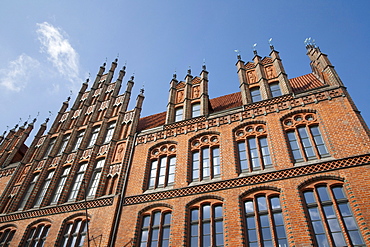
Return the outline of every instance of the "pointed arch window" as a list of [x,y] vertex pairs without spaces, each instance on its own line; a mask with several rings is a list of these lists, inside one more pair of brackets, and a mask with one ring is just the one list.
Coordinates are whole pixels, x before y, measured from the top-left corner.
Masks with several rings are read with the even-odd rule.
[[79,148],[83,138],[85,132],[84,131],[84,130],[80,131],[79,131],[77,135],[76,140],[73,147],[72,151],[77,151],[78,147]]
[[72,221],[68,221],[65,225],[63,231],[63,233],[60,246],[67,247],[72,247],[83,246],[86,237],[88,225],[88,221],[85,220],[87,219],[81,219],[79,218]]
[[109,123],[107,129],[107,131],[105,137],[104,143],[106,143],[110,142],[113,136],[114,131],[116,124],[115,120],[114,122]]
[[65,149],[69,140],[70,136],[69,134],[65,135],[64,134],[62,141],[62,142],[58,151],[58,154],[56,155],[61,155],[62,153]]
[[204,135],[192,140],[191,143],[192,160],[191,179],[193,181],[200,181],[220,177],[221,174],[220,159],[219,136],[215,134],[210,134],[208,135]]
[[288,246],[281,205],[279,195],[273,192],[269,192],[265,193],[259,193],[249,196],[244,199],[245,228],[245,232],[247,240],[247,246],[255,247],[260,246],[277,246],[286,247]]
[[249,124],[246,126],[240,128],[235,131],[235,138],[237,143],[238,155],[239,170],[242,172],[250,172],[258,170],[262,170],[266,168],[272,167],[272,163],[268,144],[267,133],[265,124]]
[[64,167],[62,173],[60,177],[56,188],[53,195],[51,202],[53,205],[53,203],[57,203],[59,199],[61,194],[62,194],[63,190],[65,184],[71,168],[69,165],[68,167]]
[[365,246],[364,242],[353,214],[343,187],[341,184],[331,183],[319,183],[318,184],[309,186],[303,189],[303,195],[309,221],[311,225],[311,230],[314,234],[316,243],[314,244],[319,247],[324,246]]
[[94,127],[91,134],[90,139],[88,146],[89,147],[91,147],[96,143],[100,129],[100,126],[96,126],[98,127]]
[[52,138],[50,141],[44,154],[44,158],[47,158],[51,152],[54,146],[56,139],[57,138]]
[[170,233],[171,221],[171,211],[164,209],[156,209],[149,212],[143,214],[141,222],[140,243],[139,247],[143,247],[156,246],[165,247],[169,246]]
[[176,144],[164,144],[151,150],[150,157],[149,156],[150,164],[150,174],[149,180],[148,189],[163,188],[172,185],[174,182],[176,163]]
[[45,222],[32,226],[28,231],[27,230],[25,241],[23,246],[29,247],[33,247],[44,246],[45,242],[46,239],[49,232],[50,226],[50,224],[45,224]]
[[18,210],[21,210],[25,207],[28,200],[34,188],[36,183],[38,180],[40,174],[38,173],[36,174],[34,174],[30,183],[27,188],[27,190],[22,199],[19,205],[19,206]]
[[95,196],[99,183],[101,177],[101,173],[105,163],[105,159],[101,159],[97,161],[91,180],[89,187],[87,196],[90,197],[91,197]]
[[74,181],[72,184],[72,186],[71,191],[70,191],[68,200],[74,200],[76,199],[82,183],[83,183],[83,181],[85,173],[88,163],[86,163],[88,162],[80,164],[80,165],[76,175],[75,176]]
[[286,133],[290,148],[290,150],[294,160],[297,162],[319,159],[330,156],[322,137],[320,129],[318,125],[318,121],[314,113],[299,113],[287,118],[283,121],[283,125]]
[[11,246],[10,244],[13,238],[16,231],[17,230],[13,227],[8,227],[10,228],[6,228],[0,231],[0,246]]
[[54,175],[55,171],[56,170],[50,170],[48,174],[41,188],[41,189],[38,194],[35,201],[34,207],[36,207],[40,206],[46,194],[46,192],[48,189],[51,181]]

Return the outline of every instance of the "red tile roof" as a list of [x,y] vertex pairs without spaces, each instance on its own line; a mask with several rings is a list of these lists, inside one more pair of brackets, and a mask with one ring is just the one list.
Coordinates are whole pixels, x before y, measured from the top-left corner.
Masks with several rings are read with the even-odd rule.
[[[240,92],[230,94],[211,99],[210,100],[210,111],[211,113],[234,108],[242,106],[242,100]],[[296,94],[309,90],[324,86],[324,85],[313,73],[290,79],[289,80],[291,84],[293,92]],[[166,112],[160,113],[144,117],[139,120],[138,129],[139,131],[156,127],[160,126],[165,124]]]
[[297,94],[305,91],[312,90],[312,89],[324,86],[325,84],[322,83],[316,76],[311,73],[306,75],[305,75],[294,78],[293,78],[289,80],[292,87],[293,92]]

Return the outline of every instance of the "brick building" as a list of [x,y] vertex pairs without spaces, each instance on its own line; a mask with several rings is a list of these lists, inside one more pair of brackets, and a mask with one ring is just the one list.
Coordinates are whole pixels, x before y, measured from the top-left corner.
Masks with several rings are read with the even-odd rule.
[[329,60],[314,44],[306,43],[307,53],[311,61],[312,73],[295,78],[288,79],[278,53],[272,45],[270,56],[262,58],[256,52],[252,61],[245,63],[239,55],[236,63],[240,92],[210,99],[208,93],[208,73],[204,65],[199,76],[192,76],[190,69],[182,82],[174,75],[170,83],[169,97],[166,112],[139,118],[144,96],[142,91],[137,97],[134,110],[128,109],[135,78],[129,78],[124,94],[119,93],[125,74],[125,66],[119,73],[117,80],[113,80],[118,61],[113,62],[107,73],[102,65],[88,92],[88,81],[84,83],[74,103],[70,106],[69,99],[64,103],[47,133],[48,120],[40,126],[30,146],[23,145],[36,121],[15,128],[0,136],[0,246],[321,246],[370,246],[370,232],[370,184],[367,179],[370,174],[369,130]]

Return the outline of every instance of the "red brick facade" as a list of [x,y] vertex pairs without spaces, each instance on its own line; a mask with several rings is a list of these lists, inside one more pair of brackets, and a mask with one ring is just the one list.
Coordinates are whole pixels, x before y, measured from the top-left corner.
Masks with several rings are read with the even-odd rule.
[[[67,112],[69,101],[64,102],[49,132],[45,135],[46,123],[42,124],[34,140],[26,152],[22,145],[33,127],[33,123],[11,131],[0,139],[0,157],[2,168],[0,172],[0,188],[2,192],[0,199],[0,245],[9,242],[10,246],[24,245],[29,241],[43,242],[45,246],[73,246],[73,240],[88,246],[127,246],[182,246],[370,246],[370,212],[367,206],[370,202],[368,177],[370,173],[370,137],[368,129],[327,57],[314,45],[308,44],[307,49],[313,73],[288,80],[278,53],[271,47],[271,56],[263,58],[256,55],[252,62],[243,62],[239,55],[237,64],[240,92],[208,100],[208,71],[204,66],[200,77],[192,77],[189,70],[184,82],[172,78],[167,112],[140,118],[143,94],[138,95],[134,110],[127,110],[134,78],[129,79],[125,93],[118,95],[126,68],[120,71],[116,82],[111,81],[117,64],[113,62],[109,72],[104,74],[105,66],[101,67],[90,91],[86,91],[88,84],[84,83],[75,102]],[[39,239],[31,233],[41,231]]]

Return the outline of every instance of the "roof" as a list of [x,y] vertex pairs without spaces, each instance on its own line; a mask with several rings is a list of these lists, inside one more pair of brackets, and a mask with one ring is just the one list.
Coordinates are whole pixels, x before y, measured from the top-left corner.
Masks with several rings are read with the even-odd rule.
[[[240,92],[230,94],[211,99],[210,100],[211,109],[210,110],[212,113],[234,108],[242,106],[242,98]],[[305,75],[290,79],[289,79],[292,89],[295,94],[301,93],[305,91],[310,90],[324,86],[324,84],[314,75],[312,73]],[[162,112],[156,114],[144,117],[139,120],[138,129],[139,131],[143,130],[157,127],[165,124],[166,112]]]

